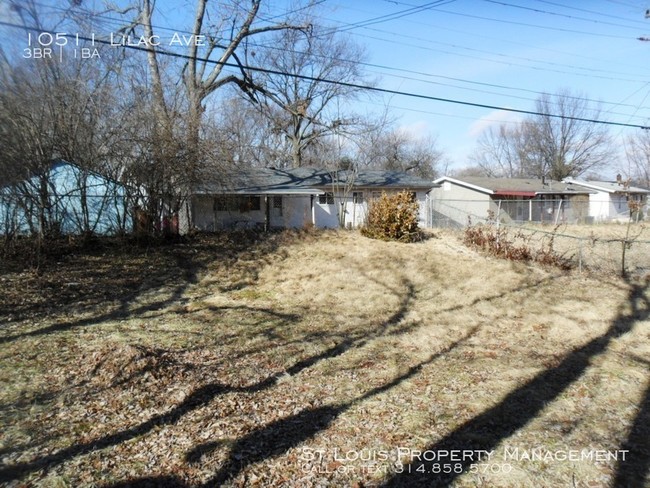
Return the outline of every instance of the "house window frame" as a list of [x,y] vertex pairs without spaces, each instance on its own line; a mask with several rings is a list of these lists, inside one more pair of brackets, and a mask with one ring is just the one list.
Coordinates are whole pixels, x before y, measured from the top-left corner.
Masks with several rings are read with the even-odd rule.
[[319,204],[324,205],[333,205],[334,203],[334,196],[333,192],[324,192],[323,194],[319,194]]
[[361,204],[365,203],[364,192],[362,191],[354,191],[352,194],[352,199],[354,204]]
[[213,206],[213,210],[217,212],[229,212],[248,213],[254,211],[261,211],[261,197],[257,195],[221,195],[214,198]]

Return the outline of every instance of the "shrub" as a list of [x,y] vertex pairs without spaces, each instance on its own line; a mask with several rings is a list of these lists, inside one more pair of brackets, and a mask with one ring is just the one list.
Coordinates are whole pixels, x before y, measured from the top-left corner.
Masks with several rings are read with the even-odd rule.
[[566,270],[572,269],[573,265],[571,259],[559,254],[554,248],[555,233],[543,244],[539,250],[535,251],[531,245],[531,236],[519,231],[512,234],[504,227],[498,227],[490,222],[486,224],[470,225],[465,229],[464,240],[465,244],[471,247],[477,248],[494,256],[512,261],[537,262],[549,266],[554,266]]
[[390,194],[384,193],[377,199],[368,202],[368,213],[365,226],[360,230],[363,235],[371,238],[383,240],[392,240],[406,242],[412,242],[419,239],[420,235],[418,224],[419,205],[411,192],[403,191],[398,193]]

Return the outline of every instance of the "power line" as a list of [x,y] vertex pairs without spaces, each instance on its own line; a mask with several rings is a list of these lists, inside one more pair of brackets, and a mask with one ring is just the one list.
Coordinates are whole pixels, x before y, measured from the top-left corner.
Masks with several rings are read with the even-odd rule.
[[349,24],[343,29],[335,29],[335,32],[342,32],[351,30],[357,28],[364,27],[400,18],[427,10],[436,7],[454,2],[456,0],[435,0],[437,1],[430,2],[421,6],[416,6],[405,10],[392,13],[351,24]]
[[604,34],[586,31],[582,31],[557,27],[544,26],[521,22],[498,19],[470,14],[451,11],[442,9],[438,9],[437,11],[447,14],[490,21],[494,22],[503,23],[548,30],[578,34],[617,39],[629,39],[629,36],[621,36],[608,34]]
[[612,19],[616,19],[639,24],[638,27],[646,27],[647,25],[642,21],[633,20],[618,16],[608,13],[604,13],[587,9],[580,8],[572,6],[562,4],[546,0],[536,0],[537,2],[552,5],[571,10],[594,14]]
[[[497,60],[483,57],[430,48],[419,45],[400,43],[405,46],[430,51],[482,60],[509,66],[516,66],[539,71],[543,71],[580,76],[596,77],[607,80],[645,83],[645,80],[640,80],[599,75],[595,75],[592,73],[618,73],[613,71],[590,68],[546,61],[539,61],[534,59],[497,53],[469,47],[437,41],[427,40],[402,34],[393,34],[403,37],[464,50],[486,54],[508,59],[517,59],[534,63],[546,64],[552,66],[567,67],[584,71],[586,73],[572,72],[562,70],[545,68],[537,66],[531,66],[508,61]],[[85,10],[85,15],[89,17],[100,18],[116,23],[122,22],[120,20]],[[153,25],[157,30],[163,30],[191,34],[189,31],[172,29],[168,27]],[[357,33],[351,34],[381,41],[390,42],[383,38],[364,35]],[[277,49],[276,47],[252,42],[248,45],[273,49]],[[68,9],[46,6],[56,10],[66,11]],[[408,73],[418,73],[408,70],[401,70]],[[38,5],[45,6],[43,3],[34,2]],[[354,26],[357,24],[343,24],[347,26]],[[378,29],[369,29],[381,32],[386,32]],[[389,66],[387,69],[400,70]],[[469,83],[473,83],[468,80],[460,80]],[[348,29],[337,29],[341,32]],[[338,30],[333,28],[333,32]]]
[[508,7],[539,13],[566,18],[583,21],[606,25],[638,30],[638,27],[629,26],[615,23],[611,22],[602,21],[580,17],[539,9],[512,4],[504,1],[492,0],[482,0],[485,2],[503,6]]
[[[154,51],[159,54],[179,59],[199,61],[203,63],[243,69],[275,75],[286,76],[303,80],[336,85],[366,91],[370,91],[413,98],[487,109],[505,111],[522,114],[547,117],[621,127],[626,127],[650,130],[650,126],[644,126],[636,124],[624,123],[554,114],[522,109],[517,109],[493,105],[439,97],[410,92],[401,91],[327,79],[263,68],[202,58],[197,56],[193,57],[159,49]],[[91,38],[85,36],[64,34],[65,37],[108,45],[116,46],[109,41],[102,39]],[[38,29],[0,21],[0,25],[28,31],[39,31]],[[128,44],[118,46],[128,49],[144,52],[149,52],[154,49]],[[40,29],[41,32],[53,35],[57,33]]]
[[[483,50],[475,48],[415,37],[404,33],[388,32],[377,28],[364,27],[364,29],[377,32],[382,34],[389,33],[393,36],[424,42],[431,44],[437,44],[454,48],[491,55],[504,58],[516,59],[536,63],[575,69],[591,73],[595,72],[619,74],[619,72],[609,70],[589,68],[547,61],[539,61],[534,59],[517,56],[507,55],[501,53]],[[564,70],[555,70],[506,61],[501,61],[489,58],[458,53],[425,47],[421,45],[398,42],[381,37],[373,36],[352,31],[352,35],[415,48],[430,51],[488,61],[493,63],[524,67],[526,68],[582,76],[593,76],[582,73],[569,72]],[[411,23],[423,25],[432,28],[437,28],[472,36],[479,37],[520,45],[526,47],[534,47],[527,44],[485,36],[478,35],[474,32],[466,32],[428,24],[411,21]],[[543,49],[550,52],[577,57],[593,61],[599,61],[599,59],[586,56],[549,49]],[[598,75],[604,79],[608,79],[620,81],[645,82],[645,80],[635,80],[613,77],[605,77]],[[438,12],[455,13],[439,9]],[[631,66],[623,63],[615,63],[624,66]],[[637,75],[629,72],[629,77]],[[488,20],[494,20],[481,17],[476,17]],[[343,23],[338,22],[344,25],[355,25]],[[629,36],[622,39],[630,40]],[[568,32],[574,31],[564,29]]]

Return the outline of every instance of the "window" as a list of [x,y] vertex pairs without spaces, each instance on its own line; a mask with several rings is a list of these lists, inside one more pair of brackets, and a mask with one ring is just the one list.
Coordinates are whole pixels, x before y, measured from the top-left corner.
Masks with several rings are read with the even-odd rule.
[[242,213],[250,211],[257,211],[261,210],[261,198],[258,196],[250,196],[246,197],[242,197],[241,207],[240,210]]
[[326,192],[326,193],[319,195],[319,204],[334,204],[334,196],[332,192]]
[[358,204],[362,204],[364,201],[364,196],[363,192],[353,192],[353,203]]
[[242,196],[228,195],[215,198],[214,207],[214,211],[222,211],[246,213],[252,211],[259,211],[261,208],[261,198],[258,196]]
[[214,205],[214,211],[237,211],[239,208],[238,201],[237,197],[231,196],[222,196],[215,198]]

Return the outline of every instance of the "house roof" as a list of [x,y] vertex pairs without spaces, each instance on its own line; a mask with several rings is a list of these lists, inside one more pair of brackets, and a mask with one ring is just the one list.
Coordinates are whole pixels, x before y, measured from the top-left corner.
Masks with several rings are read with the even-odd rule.
[[609,193],[631,193],[650,194],[650,190],[638,187],[629,186],[627,188],[623,185],[615,181],[588,181],[576,180],[572,178],[567,178],[563,181],[579,186],[599,191],[603,191]]
[[437,179],[433,182],[438,184],[447,181],[476,190],[483,193],[500,196],[510,196],[531,197],[544,194],[583,194],[590,193],[589,189],[577,188],[570,183],[565,183],[553,180],[509,178],[471,177],[454,178],[445,176]]
[[428,180],[403,172],[379,170],[367,170],[356,173],[347,171],[330,172],[326,170],[302,167],[291,169],[257,168],[224,173],[214,171],[204,176],[201,181],[194,186],[194,193],[199,194],[229,193],[248,194],[277,194],[281,193],[306,194],[318,194],[331,189],[333,184],[346,184],[349,178],[353,178],[352,183],[353,188],[402,189],[429,189],[437,185]]

